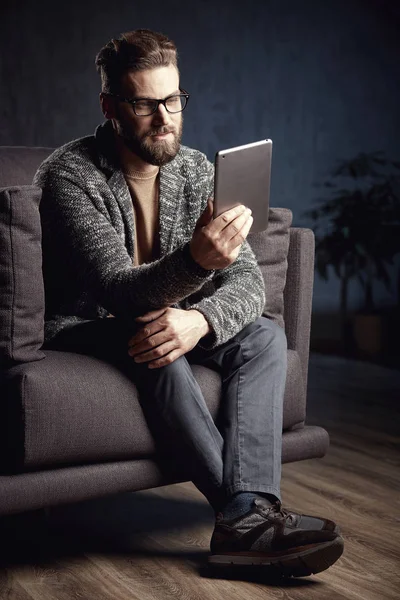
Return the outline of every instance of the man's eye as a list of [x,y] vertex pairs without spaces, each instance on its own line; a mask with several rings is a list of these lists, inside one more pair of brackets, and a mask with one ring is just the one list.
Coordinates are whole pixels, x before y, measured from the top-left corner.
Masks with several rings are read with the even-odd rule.
[[141,101],[136,101],[135,105],[137,110],[152,110],[154,106],[154,101],[148,100],[139,100]]
[[175,96],[172,96],[168,98],[166,102],[168,107],[176,107],[180,106],[181,102],[180,94]]

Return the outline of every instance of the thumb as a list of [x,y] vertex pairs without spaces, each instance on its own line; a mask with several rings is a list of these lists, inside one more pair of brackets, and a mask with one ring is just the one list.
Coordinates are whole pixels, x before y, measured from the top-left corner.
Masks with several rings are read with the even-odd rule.
[[213,210],[213,198],[209,198],[207,204],[207,205],[204,211],[199,218],[196,224],[196,229],[207,225],[212,220]]

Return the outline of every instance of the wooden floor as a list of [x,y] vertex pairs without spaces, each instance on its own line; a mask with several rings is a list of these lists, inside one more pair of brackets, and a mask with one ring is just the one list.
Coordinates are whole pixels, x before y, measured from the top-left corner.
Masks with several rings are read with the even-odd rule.
[[400,372],[369,364],[315,354],[311,356],[309,386],[308,423],[324,425],[331,435],[331,446],[326,457],[283,466],[282,492],[285,505],[300,511],[332,518],[341,524],[346,549],[337,563],[325,572],[306,578],[277,581],[269,580],[262,571],[212,574],[205,566],[213,524],[211,511],[200,493],[189,483],[107,498],[52,510],[47,516],[42,513],[9,520],[1,532],[0,598],[10,600],[157,600],[214,600],[265,599],[310,600],[322,599],[380,600],[400,598],[399,422]]

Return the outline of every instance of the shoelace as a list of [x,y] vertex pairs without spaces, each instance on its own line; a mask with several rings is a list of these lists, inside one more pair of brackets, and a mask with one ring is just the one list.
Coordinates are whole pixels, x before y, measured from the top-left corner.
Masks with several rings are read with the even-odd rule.
[[294,515],[287,510],[283,508],[282,509],[282,505],[280,501],[277,501],[269,507],[263,508],[263,512],[265,512],[267,516],[271,513],[278,515],[286,521],[287,520],[291,523],[293,523],[295,519],[294,520]]

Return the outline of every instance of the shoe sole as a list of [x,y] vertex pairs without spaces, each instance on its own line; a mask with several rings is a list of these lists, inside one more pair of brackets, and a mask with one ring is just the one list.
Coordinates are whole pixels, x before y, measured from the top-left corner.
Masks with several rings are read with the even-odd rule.
[[342,537],[337,537],[332,541],[326,542],[305,550],[285,555],[275,556],[269,556],[261,554],[257,555],[235,553],[229,554],[211,555],[208,559],[209,565],[216,566],[268,566],[272,567],[274,572],[279,573],[286,577],[298,577],[307,576],[318,573],[327,569],[339,559],[343,552],[344,544]]

